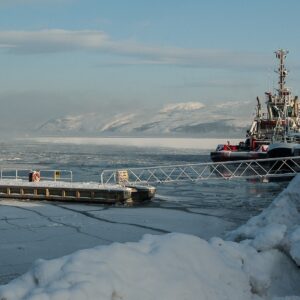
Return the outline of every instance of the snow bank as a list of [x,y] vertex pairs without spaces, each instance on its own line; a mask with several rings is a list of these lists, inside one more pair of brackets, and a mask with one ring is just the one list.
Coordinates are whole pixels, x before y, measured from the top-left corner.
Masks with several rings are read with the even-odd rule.
[[[260,253],[250,246],[222,240],[218,238],[214,238],[209,242],[194,236],[176,233],[158,236],[147,235],[138,243],[113,244],[80,251],[68,256],[53,260],[38,260],[30,271],[7,285],[0,288],[0,299],[7,300],[24,299],[28,300],[109,299],[151,300],[156,299],[172,300],[177,299],[265,299],[271,289],[281,292],[296,291],[300,277],[297,269],[287,257],[277,250]],[[294,282],[289,281],[287,286],[284,278],[294,278]]]
[[228,239],[235,241],[243,241],[252,246],[259,251],[262,251],[274,248],[282,250],[292,258],[299,267],[300,265],[300,216],[298,209],[300,206],[300,175],[297,175],[292,181],[286,189],[282,191],[280,195],[273,201],[271,205],[260,214],[250,219],[247,223],[228,235]]
[[245,225],[230,233],[230,238],[241,242],[227,241],[217,238],[206,241],[195,236],[175,233],[159,236],[145,235],[141,241],[136,243],[113,244],[80,251],[54,260],[38,260],[27,273],[4,286],[0,286],[0,300],[58,300],[75,299],[146,300],[160,299],[167,300],[197,299],[214,300],[220,299],[241,300],[253,299],[300,300],[300,271],[289,255],[299,264],[299,250],[300,238],[299,215],[297,211],[297,201],[299,201],[299,192],[300,175],[275,199],[273,204],[260,215],[252,219]]

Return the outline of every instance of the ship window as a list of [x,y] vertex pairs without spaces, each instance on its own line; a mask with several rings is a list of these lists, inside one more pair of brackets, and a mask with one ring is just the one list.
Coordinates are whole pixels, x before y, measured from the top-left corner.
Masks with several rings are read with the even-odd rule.
[[300,149],[295,149],[294,152],[295,157],[296,156],[300,156]]

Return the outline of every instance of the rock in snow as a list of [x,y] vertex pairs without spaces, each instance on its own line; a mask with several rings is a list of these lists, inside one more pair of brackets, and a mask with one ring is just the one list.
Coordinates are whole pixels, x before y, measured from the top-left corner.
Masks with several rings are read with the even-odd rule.
[[0,300],[7,300],[26,299],[24,300],[111,299],[149,300],[158,299],[166,300],[211,299],[247,299],[300,300],[300,272],[298,267],[300,260],[300,216],[297,209],[300,199],[300,176],[299,174],[263,213],[251,219],[247,223],[228,235],[231,241],[213,237],[210,242],[191,235],[173,233],[159,236],[145,235],[141,241],[136,243],[114,243],[108,246],[101,246],[90,249],[78,251],[70,255],[52,260],[38,260],[27,273],[6,285],[0,287]]

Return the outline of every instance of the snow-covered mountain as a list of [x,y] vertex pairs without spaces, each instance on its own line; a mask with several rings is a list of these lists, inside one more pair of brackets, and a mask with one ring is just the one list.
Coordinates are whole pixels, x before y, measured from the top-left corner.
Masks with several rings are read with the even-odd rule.
[[50,120],[41,125],[38,129],[39,133],[52,134],[79,134],[133,135],[143,136],[164,135],[181,136],[185,135],[192,136],[238,136],[244,135],[245,129],[251,122],[252,117],[250,112],[254,110],[251,102],[229,102],[209,107],[200,102],[186,102],[184,103],[169,104],[156,111],[151,111],[147,110],[124,113],[109,116],[104,114],[95,112],[86,114],[63,116],[65,117]]

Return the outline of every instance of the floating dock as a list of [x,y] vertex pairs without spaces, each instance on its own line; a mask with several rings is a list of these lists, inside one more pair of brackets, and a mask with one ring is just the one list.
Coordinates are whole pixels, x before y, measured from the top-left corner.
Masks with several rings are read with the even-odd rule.
[[129,187],[118,185],[103,185],[95,183],[78,183],[54,182],[56,183],[46,181],[40,182],[34,182],[14,181],[16,182],[2,180],[0,183],[0,198],[6,198],[36,200],[49,200],[54,201],[77,202],[106,203],[108,204],[130,202],[137,202],[149,200],[153,198],[156,191],[154,187],[146,186],[133,186]]
[[28,170],[6,170],[2,169],[0,175],[0,198],[11,199],[34,200],[65,201],[63,202],[82,202],[114,204],[114,203],[139,202],[150,200],[155,196],[156,189],[154,187],[145,185],[135,185],[127,186],[124,184],[103,184],[95,182],[72,182],[72,172],[52,170],[33,172],[28,172]]

